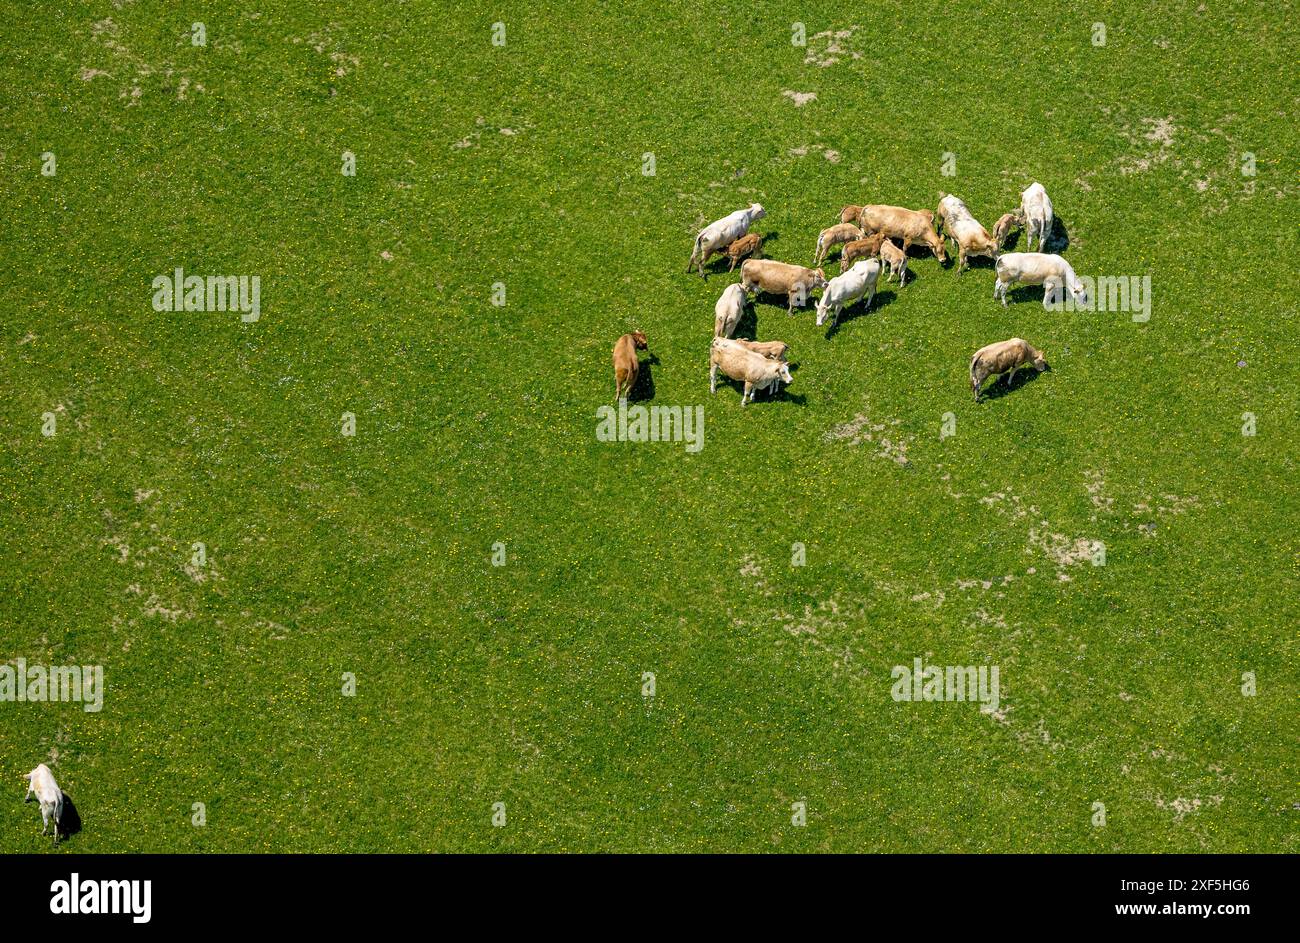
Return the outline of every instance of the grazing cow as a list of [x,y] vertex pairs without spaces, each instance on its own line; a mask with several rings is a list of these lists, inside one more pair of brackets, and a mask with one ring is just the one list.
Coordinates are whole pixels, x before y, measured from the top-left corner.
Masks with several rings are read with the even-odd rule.
[[828,283],[822,268],[812,269],[772,260],[760,260],[748,259],[741,265],[742,279],[741,284],[747,293],[763,292],[786,295],[788,299],[788,314],[792,315],[796,304],[801,306],[807,304],[813,290],[822,288]]
[[859,219],[859,225],[867,234],[882,233],[889,237],[902,240],[904,253],[915,243],[927,245],[941,263],[947,260],[943,241],[933,227],[933,213],[927,210],[916,211],[900,207],[884,205],[869,205],[864,207]]
[[821,231],[818,237],[813,265],[821,265],[832,247],[863,238],[864,234],[859,227],[851,223],[841,223]]
[[1039,253],[1044,251],[1052,231],[1054,215],[1051,201],[1042,185],[1034,181],[1022,194],[1022,201],[1019,213],[1026,228],[1026,249],[1032,249],[1035,236],[1039,241]]
[[759,204],[755,203],[746,209],[737,211],[710,224],[697,235],[687,271],[698,264],[701,277],[705,276],[704,265],[712,254],[721,250],[747,234],[749,228],[755,220],[765,217],[765,209]]
[[904,284],[905,280],[908,257],[904,251],[900,249],[889,239],[885,239],[880,243],[879,256],[882,264],[888,264],[892,275],[897,277],[900,287]]
[[722,338],[715,338],[712,342],[710,356],[710,379],[711,393],[716,393],[717,375],[719,369],[730,378],[744,383],[741,406],[752,400],[756,388],[776,392],[780,383],[790,384],[793,380],[785,361],[770,359],[736,341]]
[[959,251],[957,270],[958,276],[968,265],[968,259],[972,256],[984,256],[996,261],[998,245],[995,240],[975,218],[963,201],[952,195],[945,195],[941,199],[935,213],[940,221],[940,228],[957,243]]
[[57,845],[59,838],[59,829],[63,811],[63,794],[47,766],[42,763],[23,777],[29,781],[28,789],[24,801],[29,801],[33,795],[38,799],[43,822],[42,835],[46,834],[50,821],[54,822],[54,841]]
[[1008,340],[988,345],[976,352],[971,361],[970,368],[971,387],[978,404],[980,397],[980,387],[989,376],[1002,374],[1005,383],[1009,386],[1013,375],[1021,366],[1032,365],[1040,373],[1049,367],[1043,353],[1021,338],[1013,338]]
[[1018,283],[1044,286],[1043,306],[1047,310],[1052,310],[1052,304],[1060,304],[1062,290],[1066,288],[1077,305],[1086,307],[1088,303],[1086,288],[1078,278],[1069,263],[1059,255],[1032,252],[1002,254],[996,262],[997,279],[994,289],[994,300],[1001,298],[1002,306],[1007,307],[1007,295],[1009,288]]
[[613,353],[613,361],[616,385],[615,403],[629,394],[637,382],[639,371],[639,361],[636,351],[647,349],[647,339],[644,333],[638,330],[620,337],[614,346]]
[[843,208],[840,215],[840,223],[856,223],[861,213],[863,207],[859,205],[848,205]]
[[726,253],[731,262],[728,272],[732,271],[739,262],[746,257],[756,257],[763,243],[763,237],[755,233],[749,233],[726,247]]
[[887,237],[882,233],[877,233],[848,243],[842,248],[840,258],[841,274],[858,259],[876,257],[880,252],[881,246]]
[[1019,211],[1012,213],[1005,214],[996,222],[993,237],[998,250],[1004,246],[1012,231],[1022,229],[1025,221]]
[[817,308],[817,326],[823,325],[828,314],[832,314],[832,329],[837,324],[839,314],[844,307],[850,306],[861,299],[865,299],[865,310],[869,310],[881,269],[881,264],[875,259],[857,261],[849,271],[837,276],[826,285]]
[[715,305],[715,337],[721,336],[729,338],[733,335],[742,317],[747,298],[744,288],[739,284],[731,284],[724,291]]

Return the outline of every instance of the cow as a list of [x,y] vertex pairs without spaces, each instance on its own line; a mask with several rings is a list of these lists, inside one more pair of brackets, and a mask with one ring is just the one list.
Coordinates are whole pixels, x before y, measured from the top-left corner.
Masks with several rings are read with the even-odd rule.
[[874,259],[857,261],[848,272],[838,275],[826,285],[817,307],[817,326],[823,325],[828,314],[832,315],[832,328],[836,327],[840,310],[865,298],[865,310],[869,310],[881,269],[880,262]]
[[1047,310],[1052,310],[1053,304],[1061,303],[1063,290],[1068,290],[1075,303],[1083,308],[1089,304],[1086,288],[1076,275],[1069,263],[1059,255],[1030,252],[1001,254],[995,264],[997,278],[994,288],[994,300],[1001,298],[1002,306],[1007,307],[1007,295],[1009,288],[1018,283],[1044,286],[1043,307]]
[[964,202],[955,196],[949,194],[942,197],[936,210],[936,215],[940,222],[940,230],[957,243],[959,252],[956,272],[959,276],[968,265],[968,259],[972,256],[984,256],[996,261],[998,244],[988,232],[974,217]]
[[1052,231],[1054,215],[1051,201],[1042,185],[1034,181],[1021,195],[1022,199],[1019,215],[1026,228],[1026,250],[1032,249],[1034,237],[1038,237],[1040,253],[1044,251]]
[[639,361],[636,351],[648,348],[646,335],[638,330],[621,336],[613,347],[613,361],[616,385],[615,402],[628,396],[636,384],[639,373]]
[[851,223],[841,223],[821,231],[818,237],[813,265],[821,265],[832,247],[863,238],[864,234],[859,227]]
[[749,228],[754,221],[765,217],[765,211],[761,204],[755,203],[746,209],[737,211],[710,224],[697,235],[687,269],[687,273],[698,264],[700,276],[705,278],[704,265],[712,254],[721,250],[747,234]]
[[980,387],[989,376],[1003,374],[1004,382],[1009,386],[1013,375],[1021,366],[1032,365],[1039,373],[1049,368],[1043,353],[1021,338],[1012,338],[1008,340],[985,346],[976,352],[970,363],[970,375],[971,387],[977,404],[980,398]]
[[756,389],[775,391],[780,383],[790,384],[792,379],[787,362],[770,359],[733,340],[715,337],[711,344],[710,359],[710,381],[711,393],[716,393],[717,375],[720,370],[731,379],[744,382],[741,406],[752,400]]
[[755,233],[749,233],[727,246],[725,251],[730,260],[729,272],[733,270],[738,263],[747,256],[757,258],[763,242],[763,237]]
[[60,824],[63,816],[63,794],[46,764],[40,764],[23,778],[28,779],[28,790],[23,801],[28,802],[34,794],[39,802],[43,823],[41,835],[45,835],[52,819],[54,823],[54,843],[58,844]]
[[879,255],[882,265],[887,264],[893,276],[897,277],[900,288],[905,281],[908,257],[904,251],[895,246],[892,240],[885,239],[880,243]]
[[933,227],[933,213],[927,210],[912,210],[901,207],[882,205],[868,205],[863,208],[859,218],[859,226],[866,234],[883,233],[889,237],[902,240],[904,253],[915,243],[927,245],[941,263],[947,260],[943,241]]
[[724,291],[715,305],[715,329],[714,336],[732,337],[743,315],[745,305],[748,299],[744,288],[739,284],[731,284]]
[[845,244],[841,251],[840,260],[841,274],[858,259],[875,257],[880,254],[881,247],[886,238],[882,232]]
[[1024,225],[1024,220],[1019,211],[1012,213],[1006,213],[996,222],[993,234],[994,241],[999,251],[1004,246],[1012,231],[1021,229]]
[[[779,341],[771,341],[759,342],[736,338],[736,342],[748,349],[758,353],[771,360],[788,361],[789,344]],[[779,382],[779,378],[773,380],[768,388],[768,392],[776,393]]]
[[828,283],[822,268],[812,269],[773,260],[762,260],[748,259],[741,266],[741,284],[747,293],[763,292],[786,295],[788,300],[788,314],[792,315],[796,304],[801,306],[807,304],[813,290],[822,288]]

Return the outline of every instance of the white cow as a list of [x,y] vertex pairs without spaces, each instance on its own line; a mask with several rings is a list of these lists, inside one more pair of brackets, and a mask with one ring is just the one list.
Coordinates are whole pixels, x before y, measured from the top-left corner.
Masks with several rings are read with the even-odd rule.
[[30,782],[24,801],[30,801],[31,795],[35,795],[39,802],[43,821],[42,835],[46,834],[50,821],[54,822],[54,840],[57,845],[59,838],[59,826],[62,818],[63,802],[63,794],[47,766],[42,763],[23,777]]
[[747,293],[739,283],[735,283],[728,286],[715,304],[715,337],[732,337],[742,317],[747,300]]
[[1007,307],[1007,291],[1016,283],[1044,286],[1043,307],[1052,311],[1052,305],[1062,303],[1062,288],[1068,289],[1075,303],[1084,308],[1088,303],[1086,288],[1076,275],[1069,263],[1059,255],[1033,252],[1002,254],[996,262],[997,279],[994,290],[994,298]]
[[697,235],[687,271],[698,264],[700,275],[704,277],[704,265],[712,254],[719,251],[747,234],[750,227],[754,221],[765,216],[765,211],[761,204],[755,203],[746,209],[737,211],[710,224]]
[[848,271],[831,279],[824,288],[818,305],[816,323],[819,327],[824,324],[828,313],[833,315],[832,328],[837,324],[840,311],[865,297],[865,310],[869,308],[881,269],[881,263],[874,259],[857,261]]
[[1038,236],[1040,253],[1044,250],[1052,230],[1054,214],[1051,201],[1042,185],[1035,181],[1023,192],[1020,213],[1026,229],[1026,249],[1032,249],[1034,236]]

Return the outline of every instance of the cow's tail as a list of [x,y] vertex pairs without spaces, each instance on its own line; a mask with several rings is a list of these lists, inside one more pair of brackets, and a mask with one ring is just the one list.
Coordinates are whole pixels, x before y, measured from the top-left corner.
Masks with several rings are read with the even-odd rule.
[[814,260],[813,259],[815,265],[821,257],[823,242],[823,235],[819,234],[816,245],[816,250]]

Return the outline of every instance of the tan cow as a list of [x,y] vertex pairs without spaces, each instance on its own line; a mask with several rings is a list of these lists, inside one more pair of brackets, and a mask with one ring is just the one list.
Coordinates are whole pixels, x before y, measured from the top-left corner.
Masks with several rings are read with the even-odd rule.
[[639,361],[636,351],[646,349],[648,345],[646,335],[638,330],[620,337],[614,346],[612,359],[614,367],[616,386],[615,402],[629,394],[636,384],[639,373]]
[[1020,338],[1012,338],[1008,340],[988,345],[976,352],[971,361],[970,368],[971,387],[978,404],[980,396],[980,387],[989,376],[1002,374],[1005,383],[1009,386],[1014,373],[1023,365],[1031,365],[1040,373],[1049,367],[1042,352]]
[[788,384],[793,381],[787,364],[783,361],[769,359],[733,340],[716,337],[712,342],[710,354],[710,378],[711,392],[716,393],[717,375],[720,370],[731,379],[744,382],[741,406],[752,400],[755,390],[777,391],[781,382]]
[[841,273],[859,259],[876,257],[879,253],[883,242],[886,238],[883,233],[877,233],[849,243],[842,248],[840,257]]
[[1004,246],[1012,231],[1021,229],[1024,225],[1023,216],[1018,212],[1013,213],[1007,213],[1000,217],[996,223],[993,235],[994,242],[999,250]]
[[822,264],[830,250],[835,246],[851,242],[860,239],[865,235],[859,227],[851,223],[841,223],[823,230],[819,234],[817,241],[815,257],[813,261],[814,266]]
[[897,279],[901,288],[904,283],[906,275],[908,256],[903,250],[898,248],[891,240],[885,239],[880,243],[879,255],[881,262],[889,266],[891,275]]
[[788,314],[792,314],[796,304],[802,306],[808,304],[813,290],[822,288],[828,283],[822,268],[812,269],[773,260],[760,260],[748,259],[741,265],[742,279],[741,284],[747,293],[762,292],[787,295],[788,301]]
[[960,274],[968,265],[968,259],[972,256],[984,256],[996,261],[998,245],[994,239],[974,217],[965,203],[956,196],[949,194],[942,197],[936,210],[940,230],[957,243],[959,251],[956,273]]
[[933,215],[929,210],[911,210],[906,208],[886,205],[868,205],[863,208],[859,220],[860,227],[866,234],[883,233],[887,236],[902,240],[904,253],[915,243],[928,246],[941,263],[947,260],[943,241],[934,228]]

